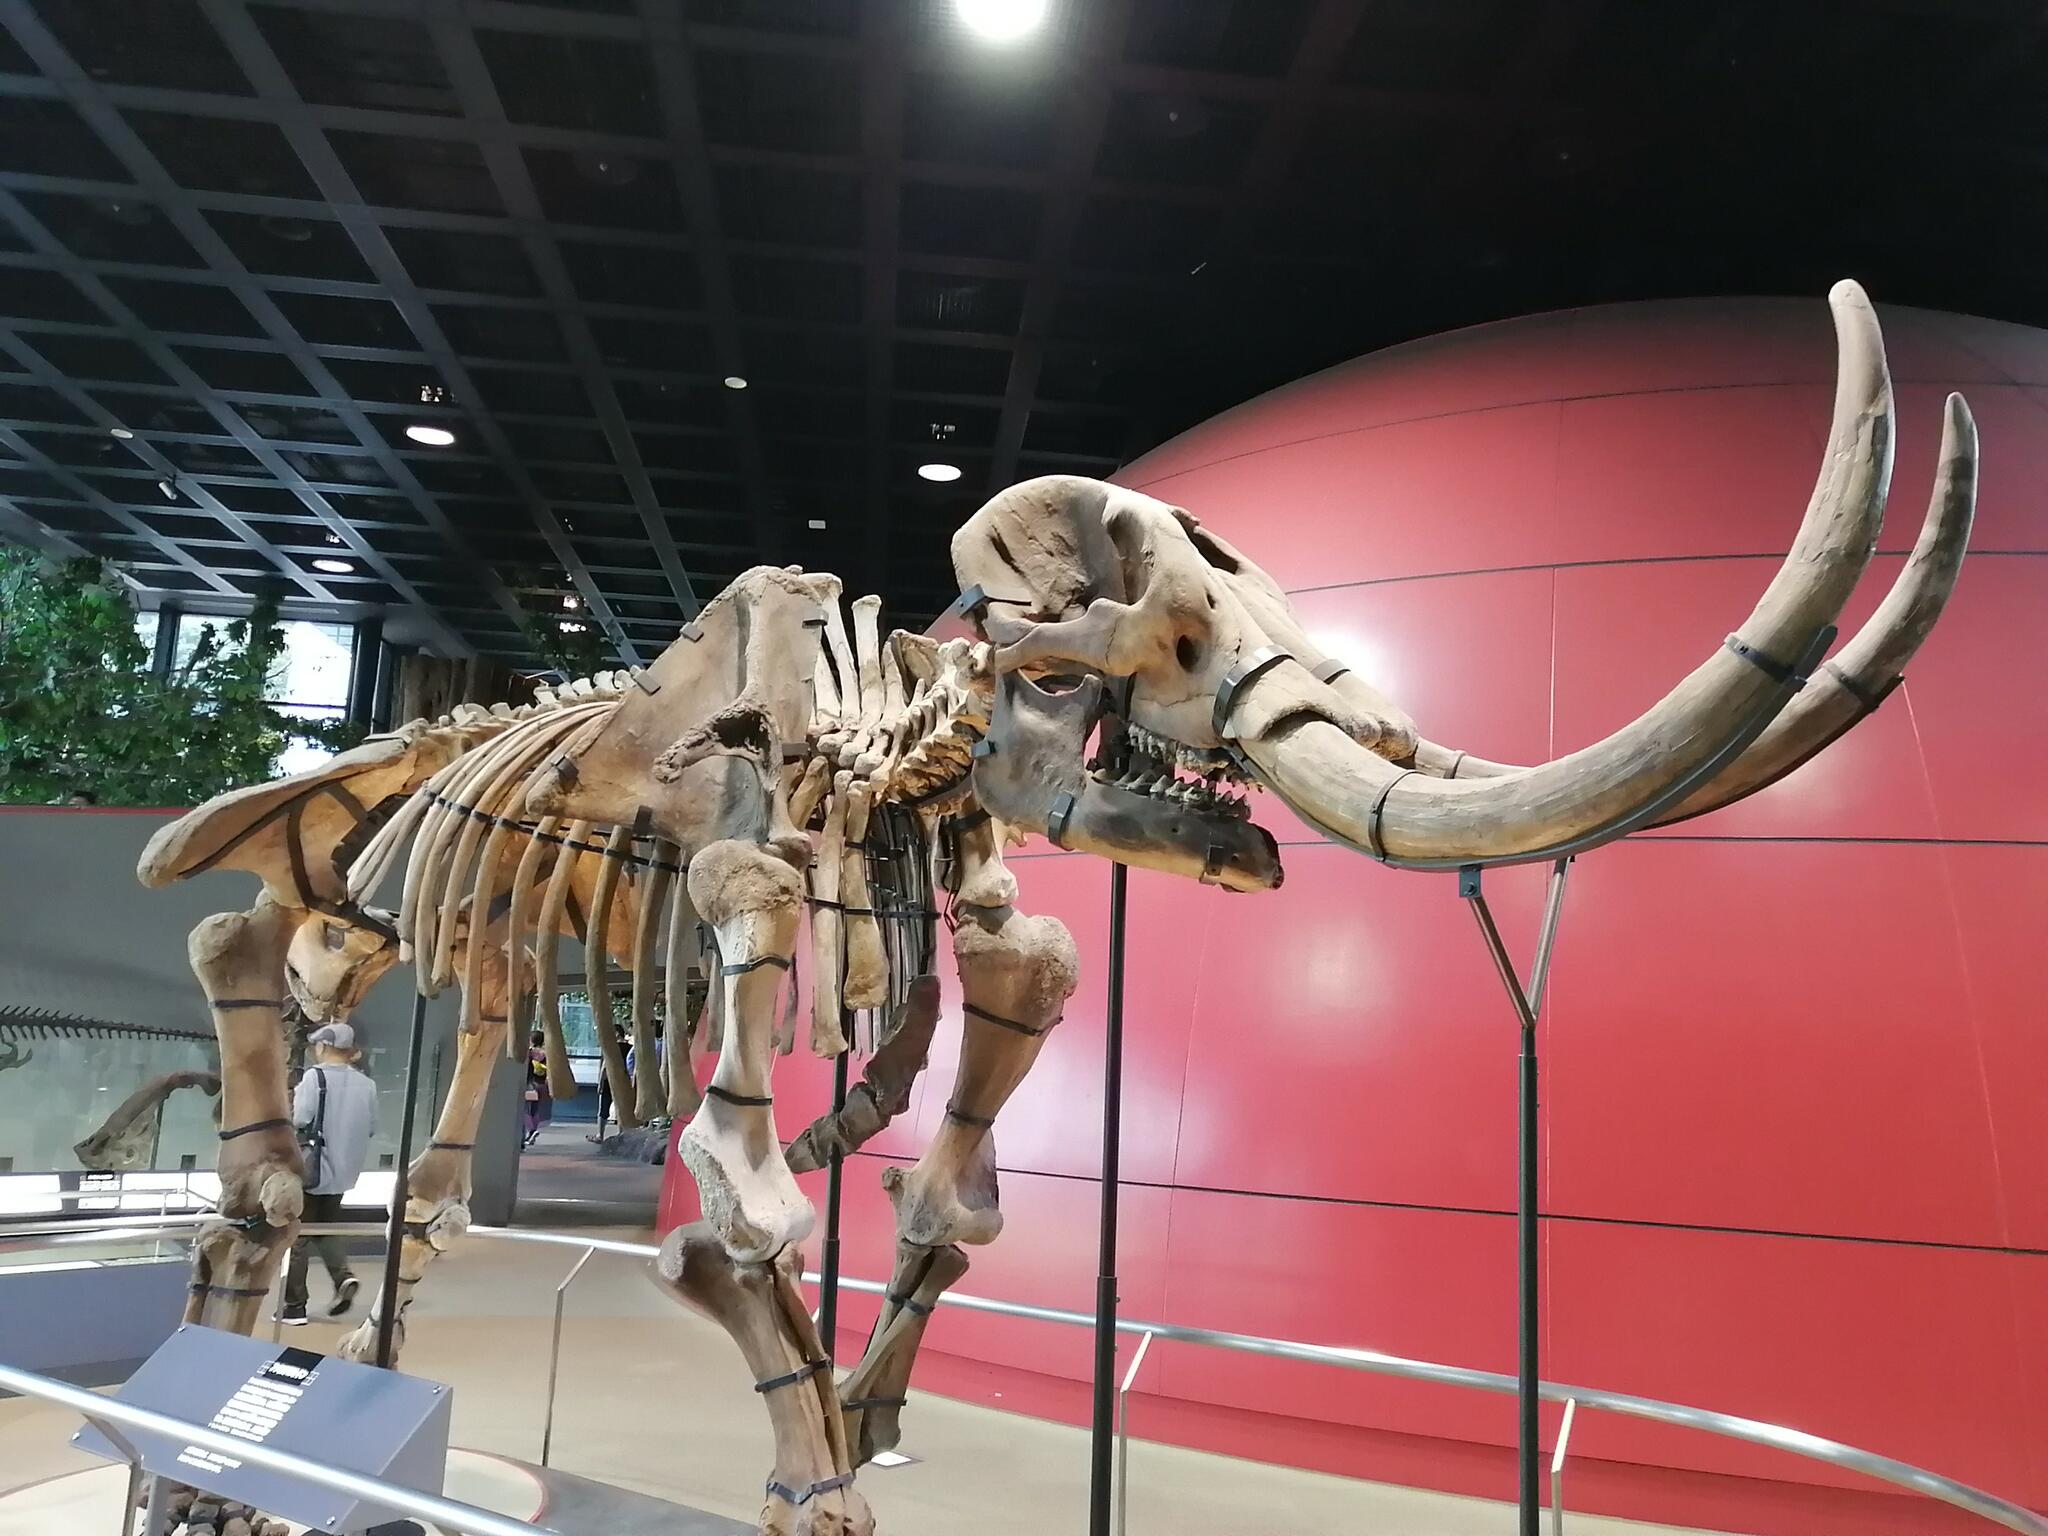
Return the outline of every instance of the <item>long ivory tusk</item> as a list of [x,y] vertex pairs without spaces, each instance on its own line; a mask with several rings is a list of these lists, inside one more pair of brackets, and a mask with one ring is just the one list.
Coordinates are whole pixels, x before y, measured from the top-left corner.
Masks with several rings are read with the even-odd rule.
[[1236,711],[1239,742],[1265,782],[1308,819],[1393,861],[1440,862],[1533,855],[1614,826],[1712,762],[1743,721],[1782,706],[1786,685],[1769,670],[1799,664],[1835,620],[1874,548],[1891,464],[1891,395],[1876,318],[1859,286],[1844,281],[1831,296],[1841,356],[1828,452],[1796,543],[1737,636],[1764,665],[1726,648],[1717,651],[1643,716],[1599,743],[1523,772],[1490,779],[1438,779],[1404,769],[1359,746],[1336,726],[1299,705],[1314,686],[1302,667],[1282,664],[1292,686],[1255,686]]

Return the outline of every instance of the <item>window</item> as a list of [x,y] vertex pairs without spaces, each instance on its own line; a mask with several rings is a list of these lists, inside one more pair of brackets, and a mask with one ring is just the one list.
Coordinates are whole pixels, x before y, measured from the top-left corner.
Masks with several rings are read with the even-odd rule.
[[[302,620],[280,621],[284,641],[280,657],[270,676],[267,697],[285,716],[303,719],[337,720],[345,715],[352,676],[356,635],[353,625]],[[207,626],[223,632],[230,619],[207,615],[178,614],[167,616],[177,625],[170,664],[174,673],[190,661]],[[286,775],[305,772],[329,756],[327,750],[304,736],[292,736],[279,757],[278,772]],[[137,634],[145,646],[154,647],[163,615],[153,611],[137,614]]]
[[[305,621],[284,621],[284,650],[270,677],[269,698],[286,715],[304,719],[338,720],[346,713],[357,632],[351,625]],[[292,774],[306,771],[325,760],[329,751],[304,737],[293,737],[279,757],[279,773]]]

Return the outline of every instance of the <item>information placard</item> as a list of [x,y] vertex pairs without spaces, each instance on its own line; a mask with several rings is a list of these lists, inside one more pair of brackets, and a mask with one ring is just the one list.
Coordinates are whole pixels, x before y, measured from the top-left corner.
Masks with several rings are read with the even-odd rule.
[[[191,1324],[181,1324],[116,1394],[122,1401],[208,1426],[220,1433],[435,1495],[443,1493],[452,1391],[444,1385],[354,1362]],[[355,1532],[402,1516],[399,1512],[167,1436],[128,1430],[147,1471],[255,1507],[264,1513],[333,1533]],[[126,1458],[90,1424],[72,1438],[80,1449],[114,1460]]]

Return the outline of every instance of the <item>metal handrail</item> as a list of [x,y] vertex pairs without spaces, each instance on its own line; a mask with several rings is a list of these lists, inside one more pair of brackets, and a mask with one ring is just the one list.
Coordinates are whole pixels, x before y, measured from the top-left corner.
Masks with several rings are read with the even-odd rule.
[[95,1423],[113,1423],[157,1434],[243,1461],[473,1536],[560,1536],[549,1528],[518,1521],[469,1504],[421,1492],[343,1468],[334,1467],[176,1417],[140,1407],[19,1368],[0,1364],[0,1388],[68,1407]]
[[[2027,1536],[2048,1536],[2048,1517],[1968,1484],[1889,1457],[1784,1426],[1632,1394],[1543,1381],[1540,1396],[1555,1403],[1575,1398],[1582,1406],[1743,1441],[1864,1475],[1935,1499]],[[1289,1359],[1447,1386],[1513,1395],[1519,1386],[1512,1375],[1355,1349],[1119,1317],[1114,1324],[1118,1332],[1272,1358]],[[74,1241],[118,1242],[156,1231],[190,1230],[210,1217],[119,1218],[60,1224],[48,1230]],[[644,1258],[659,1254],[657,1245],[501,1227],[474,1226],[468,1234],[488,1239],[590,1249]],[[1093,1329],[1094,1314],[947,1292],[936,1298],[939,1306]],[[372,1235],[385,1231],[377,1222],[303,1225],[307,1235]],[[867,1294],[886,1295],[886,1283],[841,1275],[841,1288]],[[0,1233],[0,1251],[34,1241],[34,1233]],[[806,1271],[802,1279],[816,1284],[820,1276]],[[105,1237],[86,1228],[113,1228]]]

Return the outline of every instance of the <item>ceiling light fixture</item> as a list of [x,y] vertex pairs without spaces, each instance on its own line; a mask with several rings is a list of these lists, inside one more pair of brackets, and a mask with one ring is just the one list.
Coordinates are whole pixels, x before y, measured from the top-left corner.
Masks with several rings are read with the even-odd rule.
[[571,611],[578,610],[581,606],[580,598],[573,594],[564,594],[561,600],[561,605],[564,610]]
[[156,483],[156,487],[161,495],[168,501],[175,501],[179,498],[176,482],[169,478],[159,478]]
[[353,573],[355,569],[353,562],[347,560],[332,558],[319,558],[311,561],[315,570],[323,573],[339,575]]
[[726,388],[733,390],[745,390],[748,386],[748,379],[738,375],[728,375],[722,381]]
[[405,436],[414,442],[433,447],[448,447],[455,443],[456,435],[448,428],[416,423],[407,426],[404,430]]
[[827,529],[827,523],[826,519],[813,518],[807,520],[807,528],[813,531],[823,531]]
[[916,473],[925,480],[937,483],[949,483],[959,480],[964,472],[956,465],[940,462],[933,462],[920,465]]
[[563,620],[559,627],[562,633],[569,634],[579,634],[587,632],[588,626],[580,621]]
[[1044,20],[1047,9],[1046,0],[956,0],[956,9],[962,21],[977,34],[992,41],[1005,42],[1016,41],[1036,29]]
[[109,433],[112,438],[123,441],[131,440],[134,436],[132,430],[119,426],[109,428]]

